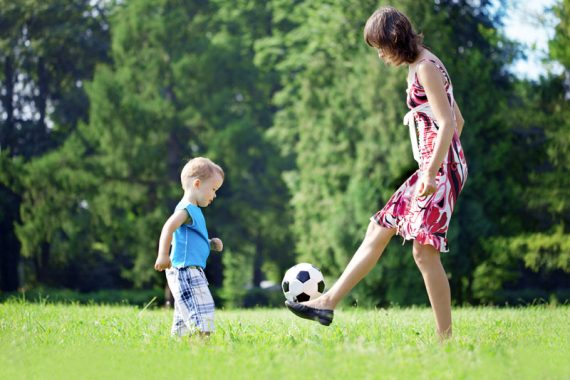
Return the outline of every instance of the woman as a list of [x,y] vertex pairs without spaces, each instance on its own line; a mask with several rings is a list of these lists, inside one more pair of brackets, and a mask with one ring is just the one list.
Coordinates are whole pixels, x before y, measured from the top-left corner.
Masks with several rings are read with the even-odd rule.
[[402,13],[391,7],[383,7],[374,12],[367,21],[364,31],[365,42],[378,51],[379,58],[390,65],[408,65],[407,105],[411,109],[403,121],[409,126],[413,153],[419,168],[394,194],[383,208],[373,216],[363,241],[341,276],[331,289],[318,299],[304,303],[286,302],[287,307],[298,316],[317,321],[324,325],[332,323],[335,308],[340,301],[375,265],[391,238],[398,233],[405,240],[413,240],[413,257],[422,274],[430,302],[434,313],[438,335],[443,339],[451,336],[452,332],[450,287],[440,259],[440,252],[448,252],[446,236],[453,208],[467,178],[467,166],[459,138],[463,128],[463,118],[453,96],[451,80],[444,66],[438,58],[422,44],[422,36],[415,33],[408,18]]

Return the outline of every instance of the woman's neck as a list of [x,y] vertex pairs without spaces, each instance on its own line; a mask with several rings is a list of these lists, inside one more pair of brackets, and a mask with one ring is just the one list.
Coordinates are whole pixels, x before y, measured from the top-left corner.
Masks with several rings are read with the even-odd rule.
[[427,49],[425,47],[421,46],[420,45],[418,55],[415,61],[410,64],[410,67],[414,66],[413,67],[415,68],[419,62],[428,57],[429,53]]

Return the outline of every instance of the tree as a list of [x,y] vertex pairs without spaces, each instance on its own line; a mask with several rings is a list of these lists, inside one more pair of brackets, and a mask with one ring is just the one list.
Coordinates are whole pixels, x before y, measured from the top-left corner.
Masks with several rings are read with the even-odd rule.
[[82,82],[91,78],[95,64],[107,60],[109,36],[106,21],[106,2],[75,0],[66,2],[29,0],[14,2],[1,0],[2,13],[0,19],[0,59],[2,63],[0,74],[2,90],[1,103],[2,117],[0,121],[0,149],[6,170],[15,174],[0,182],[1,247],[2,255],[0,259],[0,290],[15,290],[18,285],[19,244],[14,233],[14,224],[18,219],[18,211],[20,202],[21,176],[16,170],[20,170],[22,162],[55,148],[80,120],[86,120],[88,105]]
[[[49,195],[27,190],[19,238],[30,243],[24,248],[27,256],[37,255],[44,241],[60,249],[52,255],[73,255],[75,260],[66,260],[67,269],[74,262],[88,272],[96,263],[84,258],[95,256],[98,266],[116,267],[106,284],[142,287],[162,283],[164,279],[152,270],[160,228],[182,194],[179,182],[180,171],[188,158],[204,154],[221,164],[226,172],[226,181],[215,204],[205,211],[211,235],[223,238],[227,251],[224,255],[236,255],[235,262],[248,263],[252,273],[261,269],[270,270],[271,264],[262,269],[260,263],[271,260],[278,268],[289,255],[287,248],[287,231],[286,190],[278,177],[281,163],[272,146],[264,137],[263,132],[271,122],[272,112],[268,105],[270,84],[266,82],[252,62],[255,36],[264,31],[259,4],[245,1],[238,7],[222,2],[191,2],[136,0],[117,7],[111,20],[113,65],[99,66],[92,82],[86,85],[91,106],[89,123],[81,124],[58,153],[34,163],[32,179],[65,164],[73,175],[48,177],[43,188]],[[213,254],[207,271],[214,287],[221,284],[221,264],[219,256]],[[103,272],[98,282],[83,284],[86,289],[105,285]],[[58,222],[49,218],[58,210]],[[76,221],[69,229],[65,221]],[[41,227],[50,220],[49,227]]]
[[570,249],[568,225],[570,221],[569,190],[570,183],[568,179],[570,174],[568,120],[569,116],[567,80],[570,62],[570,52],[567,47],[570,12],[570,2],[563,1],[552,9],[558,20],[553,39],[549,43],[551,60],[557,60],[565,69],[561,75],[552,74],[537,81],[520,81],[515,88],[509,110],[509,123],[514,133],[517,148],[516,156],[521,158],[517,167],[526,174],[518,181],[516,195],[524,204],[517,211],[519,222],[515,231],[486,241],[486,249],[490,252],[489,259],[481,263],[476,269],[475,291],[480,298],[489,301],[501,302],[556,297],[562,300],[569,298]]
[[[274,99],[279,109],[271,134],[281,142],[284,155],[293,155],[297,166],[287,174],[287,182],[293,196],[294,230],[300,257],[316,264],[334,278],[338,275],[361,240],[370,216],[381,207],[396,188],[414,169],[406,132],[400,123],[405,111],[405,73],[402,69],[382,66],[374,53],[362,42],[362,29],[367,18],[377,7],[377,2],[365,2],[356,7],[350,2],[339,0],[324,3],[300,2],[293,7],[288,3],[275,2],[273,34],[264,43],[259,59],[278,68],[282,87]],[[504,102],[488,95],[491,91],[500,98],[509,91],[509,77],[503,67],[513,55],[512,45],[503,43],[496,31],[497,19],[488,10],[489,2],[482,2],[477,6],[465,1],[417,2],[400,3],[398,8],[404,11],[425,35],[425,43],[445,61],[454,83],[455,93],[467,121],[463,138],[470,166],[471,174],[455,215],[450,237],[453,250],[446,258],[456,301],[472,301],[472,269],[481,255],[483,238],[502,233],[498,216],[511,204],[509,192],[502,191],[500,180],[508,176],[508,168],[497,162],[510,162],[508,150],[512,143],[508,129],[499,116]],[[409,256],[409,248],[403,250],[395,240],[384,255],[382,265],[353,291],[353,299],[370,304],[426,302],[420,279]]]

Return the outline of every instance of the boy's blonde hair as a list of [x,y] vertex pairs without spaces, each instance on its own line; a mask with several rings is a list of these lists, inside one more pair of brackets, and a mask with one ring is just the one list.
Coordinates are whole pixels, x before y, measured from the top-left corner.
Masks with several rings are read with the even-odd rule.
[[221,175],[222,179],[224,179],[224,172],[222,168],[209,159],[204,157],[197,157],[188,161],[181,171],[181,181],[182,187],[185,191],[189,189],[191,185],[192,180],[195,179],[205,180],[217,173]]

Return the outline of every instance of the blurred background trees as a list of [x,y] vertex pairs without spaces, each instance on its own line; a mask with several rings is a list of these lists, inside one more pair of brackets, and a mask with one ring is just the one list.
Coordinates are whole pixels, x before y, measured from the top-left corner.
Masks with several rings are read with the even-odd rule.
[[[25,0],[18,3],[1,1],[2,91],[0,130],[0,283],[3,291],[42,286],[91,291],[106,289],[157,289],[164,286],[164,277],[152,269],[160,228],[180,198],[179,171],[190,157],[204,155],[223,165],[227,178],[216,202],[205,211],[210,233],[225,240],[225,252],[212,254],[206,271],[216,294],[228,307],[252,304],[247,295],[264,280],[279,282],[287,266],[306,260],[320,267],[330,281],[338,276],[363,237],[369,218],[415,168],[402,118],[405,113],[405,69],[385,66],[362,40],[362,28],[368,16],[383,2],[317,1],[174,1],[170,0],[84,1]],[[569,134],[568,129],[569,2],[564,0],[552,10],[559,21],[550,46],[550,60],[560,62],[565,71],[532,81],[514,77],[506,68],[521,52],[521,48],[501,34],[502,8],[485,1],[398,2],[399,6],[425,36],[425,44],[443,59],[454,83],[454,93],[467,122],[462,137],[470,169],[469,179],[455,211],[449,235],[451,251],[443,257],[456,303],[532,301],[537,298],[570,299],[570,247],[568,243]],[[428,302],[408,244],[403,247],[396,236],[378,265],[346,301],[365,305],[422,304]]]
[[[0,43],[2,67],[0,74],[1,84],[0,159],[2,169],[0,173],[0,253],[0,283],[2,290],[15,290],[19,284],[20,242],[15,235],[15,224],[20,220],[19,207],[24,193],[25,163],[58,148],[79,123],[86,120],[89,110],[89,102],[83,87],[84,81],[92,80],[95,64],[109,60],[108,54],[110,39],[107,15],[109,9],[100,3],[85,0],[61,1],[51,1],[25,0],[17,2],[2,0],[0,4]],[[42,280],[47,273],[42,269],[43,262],[49,261],[49,251],[45,245],[37,250],[31,260],[35,277]]]

